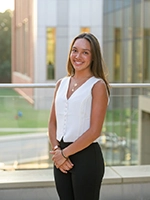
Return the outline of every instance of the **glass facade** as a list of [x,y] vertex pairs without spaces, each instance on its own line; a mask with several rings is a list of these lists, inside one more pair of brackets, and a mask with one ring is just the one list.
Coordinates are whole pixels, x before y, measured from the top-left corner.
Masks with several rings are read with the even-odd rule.
[[48,27],[46,31],[47,41],[46,40],[47,44],[46,43],[47,47],[46,45],[47,49],[46,56],[47,72],[47,80],[54,80],[55,78],[55,55],[56,39],[56,32],[55,28],[49,27]]
[[[150,82],[150,19],[150,0],[105,0],[103,6],[104,4],[103,15],[103,51],[105,62],[109,70],[109,81],[116,83],[145,83]],[[137,99],[138,89],[134,88],[130,88],[126,89],[120,88],[121,89],[112,88],[111,91],[111,99],[106,118],[106,124],[104,132],[108,134],[114,135],[118,137],[125,138],[128,146],[124,155],[124,150],[120,151],[121,156],[125,155],[124,159],[122,163],[118,163],[121,165],[127,164],[131,165],[134,164],[138,164],[137,155],[140,147],[138,145],[139,136],[137,124],[138,124],[139,113],[139,109],[138,105],[139,101],[139,96]],[[107,160],[106,158],[106,164],[109,165],[109,164],[113,165],[117,164],[115,161],[115,153],[118,151],[110,151],[112,155],[111,159]],[[147,88],[147,90],[141,89],[141,94],[148,95],[149,91]],[[113,125],[110,125],[108,122],[110,118]],[[103,151],[107,158],[106,152]]]
[[150,0],[104,0],[104,7],[103,11],[104,16],[103,21],[104,26],[103,33],[103,37],[104,57],[110,73],[110,77],[109,78],[111,82],[150,82],[150,57],[149,59],[150,52],[150,11]]

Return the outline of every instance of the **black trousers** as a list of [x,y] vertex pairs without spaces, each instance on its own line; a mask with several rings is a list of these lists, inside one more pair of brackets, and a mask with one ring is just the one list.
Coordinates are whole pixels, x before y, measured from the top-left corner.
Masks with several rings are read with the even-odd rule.
[[[104,162],[102,154],[101,149],[98,143],[92,143],[90,146],[83,150],[69,157],[72,162],[74,166],[67,174],[63,173],[58,169],[54,166],[54,175],[55,179],[56,187],[60,200],[99,200],[100,189],[102,180],[104,173]],[[69,143],[65,143],[61,140],[60,145],[62,149],[71,144]]]

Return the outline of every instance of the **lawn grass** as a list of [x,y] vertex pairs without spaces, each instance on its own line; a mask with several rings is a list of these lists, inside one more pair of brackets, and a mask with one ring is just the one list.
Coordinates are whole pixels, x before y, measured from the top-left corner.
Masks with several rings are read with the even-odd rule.
[[35,110],[34,107],[21,96],[16,92],[12,89],[0,89],[0,128],[43,128],[47,127],[48,120],[49,114],[49,110]]
[[[0,89],[0,128],[47,128],[48,124],[49,112],[49,110],[35,110],[33,105],[32,105],[25,100],[25,99],[12,89]],[[122,109],[118,109],[108,110],[107,112],[103,130],[109,132],[113,132],[120,136],[126,137],[137,138],[137,129],[138,113],[136,109],[135,110],[131,110],[128,108],[121,110]],[[3,135],[14,134],[14,132],[0,132],[0,135]],[[25,134],[22,131],[21,134]],[[131,136],[129,135],[132,134]]]
[[106,117],[104,125],[104,130],[106,130],[106,132],[111,132],[115,133],[119,136],[124,137],[128,137],[134,139],[136,139],[138,135],[138,110],[136,109],[132,109],[132,110],[128,108],[123,108],[125,109],[118,109],[108,110],[106,114]]

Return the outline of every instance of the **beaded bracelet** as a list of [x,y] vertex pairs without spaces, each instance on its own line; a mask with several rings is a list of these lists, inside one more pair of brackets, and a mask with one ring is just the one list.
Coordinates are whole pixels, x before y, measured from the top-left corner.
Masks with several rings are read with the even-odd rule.
[[61,152],[62,156],[66,159],[67,159],[69,158],[65,156],[63,152],[63,150],[61,150]]

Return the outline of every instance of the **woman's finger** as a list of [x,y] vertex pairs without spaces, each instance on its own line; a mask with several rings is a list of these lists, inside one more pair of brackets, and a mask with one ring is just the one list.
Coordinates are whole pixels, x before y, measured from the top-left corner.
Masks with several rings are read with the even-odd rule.
[[63,173],[67,173],[68,172],[64,169],[62,168],[64,167],[59,167],[59,168]]
[[55,153],[55,151],[49,151],[50,154],[54,155]]
[[74,165],[69,158],[68,160],[67,158],[67,163],[72,166]]

